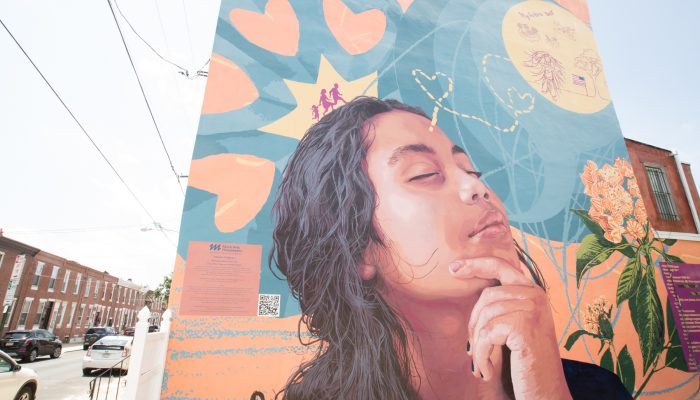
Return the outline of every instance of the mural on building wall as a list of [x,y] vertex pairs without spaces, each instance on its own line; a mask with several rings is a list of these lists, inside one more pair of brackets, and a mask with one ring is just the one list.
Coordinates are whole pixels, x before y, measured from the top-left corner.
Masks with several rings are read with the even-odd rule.
[[688,399],[698,392],[698,374],[688,371],[658,268],[658,261],[683,262],[684,248],[653,238],[613,107],[584,1],[492,0],[222,0],[201,119],[190,172],[170,301],[174,313],[162,397],[167,399],[212,398],[398,398],[454,398],[462,393],[558,394],[577,381],[570,372],[560,374],[562,358],[596,365],[590,372],[613,371],[633,398]]

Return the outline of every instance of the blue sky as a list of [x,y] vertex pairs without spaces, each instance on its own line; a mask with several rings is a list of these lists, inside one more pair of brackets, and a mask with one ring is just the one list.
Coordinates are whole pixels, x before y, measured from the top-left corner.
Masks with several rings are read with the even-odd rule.
[[[184,200],[154,128],[106,1],[80,0],[48,1],[0,1],[0,16],[33,58],[149,212],[139,206],[58,102],[4,30],[0,28],[0,176],[4,195],[0,197],[0,227],[11,237],[84,264],[153,287],[174,268],[176,239]],[[691,163],[696,180],[700,180],[700,114],[696,97],[700,89],[698,42],[700,35],[700,3],[689,0],[666,2],[619,0],[590,0],[592,23],[623,133],[628,137],[679,152],[682,160]],[[176,170],[185,175],[189,167],[205,82],[202,78],[187,80],[147,49],[130,31],[123,32]],[[210,55],[219,2],[215,0],[183,0],[179,2],[119,0],[122,9],[152,46],[160,50],[164,56],[195,72]],[[168,229],[162,232],[150,230],[155,221]]]
[[690,163],[697,183],[700,176],[700,98],[700,74],[697,69],[700,62],[700,24],[697,18],[700,13],[700,2],[688,0],[662,2],[622,0],[589,0],[592,27],[595,34],[614,104],[623,133],[627,137],[678,152],[682,161]]

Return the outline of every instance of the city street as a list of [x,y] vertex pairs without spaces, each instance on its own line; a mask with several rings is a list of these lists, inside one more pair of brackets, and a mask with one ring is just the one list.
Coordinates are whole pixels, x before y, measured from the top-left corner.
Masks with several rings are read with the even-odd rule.
[[[38,358],[34,363],[21,363],[22,366],[33,369],[39,376],[39,390],[37,394],[37,398],[43,400],[81,400],[88,399],[89,382],[98,374],[93,374],[90,376],[83,376],[82,371],[82,361],[85,351],[81,350],[64,352],[60,358],[56,359],[51,359],[47,357]],[[114,391],[114,384],[112,384],[110,391]],[[124,377],[122,377],[122,385],[125,381]],[[114,381],[118,377],[112,377]],[[100,394],[100,400],[104,396]],[[106,381],[101,382],[104,385]],[[113,395],[109,398],[114,398]]]

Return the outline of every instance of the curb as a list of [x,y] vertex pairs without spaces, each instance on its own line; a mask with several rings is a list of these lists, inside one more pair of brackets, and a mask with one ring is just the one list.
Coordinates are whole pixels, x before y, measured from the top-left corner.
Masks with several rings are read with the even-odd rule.
[[78,345],[80,346],[76,346],[64,347],[62,349],[62,354],[64,354],[68,352],[80,351],[84,350],[82,349],[82,345]]

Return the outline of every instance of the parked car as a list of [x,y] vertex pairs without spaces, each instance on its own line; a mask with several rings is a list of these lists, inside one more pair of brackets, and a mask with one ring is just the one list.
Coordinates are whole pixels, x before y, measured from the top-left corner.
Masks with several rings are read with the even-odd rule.
[[90,327],[86,332],[84,336],[83,345],[83,350],[87,350],[91,345],[100,339],[106,336],[113,335],[117,335],[117,333],[113,327]]
[[136,327],[129,327],[124,330],[124,335],[127,336],[134,336],[135,328]]
[[[106,369],[114,367],[119,369],[123,372],[128,371],[129,361],[129,357],[133,340],[132,336],[105,336],[97,341],[91,346],[83,358],[82,369],[84,375],[88,375],[96,369]],[[117,365],[121,360],[125,360],[122,365]]]
[[47,330],[39,329],[34,330],[15,330],[7,332],[0,340],[0,349],[12,357],[19,358],[27,362],[32,362],[39,356],[49,355],[52,358],[59,358],[62,352],[62,343],[57,337]]
[[0,399],[34,400],[38,386],[38,377],[35,371],[29,368],[24,367],[20,365],[10,356],[4,352],[0,350]]

